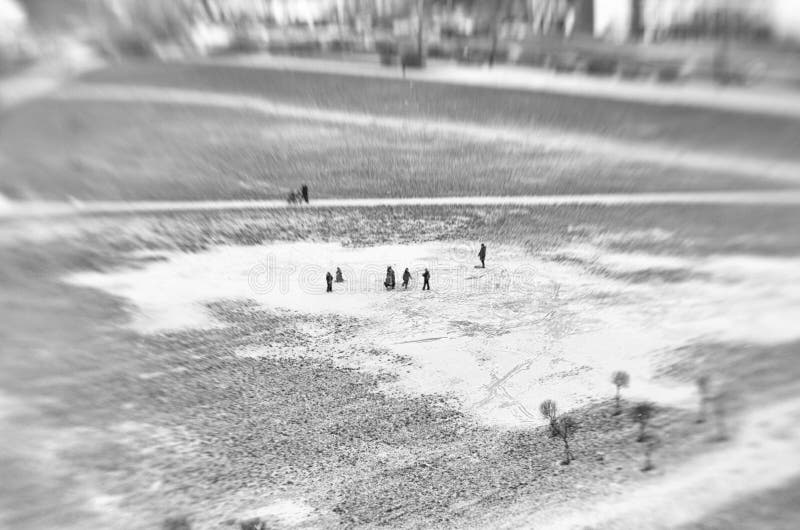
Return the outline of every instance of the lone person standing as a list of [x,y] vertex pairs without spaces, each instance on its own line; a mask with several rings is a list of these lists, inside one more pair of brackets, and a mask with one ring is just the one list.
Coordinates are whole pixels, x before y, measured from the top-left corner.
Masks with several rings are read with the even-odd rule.
[[427,267],[422,275],[424,281],[423,285],[422,290],[430,290],[429,280],[430,276],[430,273]]
[[395,275],[394,271],[390,265],[387,269],[386,278],[384,285],[387,290],[391,290],[395,288]]
[[485,244],[482,243],[479,251],[478,256],[481,262],[481,268],[485,268],[486,250],[487,250]]
[[406,268],[404,272],[402,277],[403,281],[402,285],[404,289],[407,289],[408,285],[409,282],[412,276],[408,268]]
[[342,272],[340,268],[338,267],[337,266],[336,273],[336,280],[335,278],[336,283],[340,283],[344,282],[344,280]]
[[327,272],[326,277],[327,288],[327,292],[331,292],[333,291],[332,286],[333,281],[333,277],[330,272]]
[[305,203],[309,203],[309,193],[308,186],[304,183],[301,187],[301,195],[302,199]]

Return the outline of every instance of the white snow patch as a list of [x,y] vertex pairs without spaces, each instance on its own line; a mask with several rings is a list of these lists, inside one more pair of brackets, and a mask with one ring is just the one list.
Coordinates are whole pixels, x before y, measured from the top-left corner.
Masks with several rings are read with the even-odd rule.
[[[263,306],[315,314],[336,313],[369,319],[371,324],[350,340],[355,344],[372,345],[412,359],[401,369],[381,355],[353,357],[349,362],[363,369],[386,369],[397,372],[400,380],[390,388],[421,393],[452,393],[479,418],[490,424],[513,425],[540,421],[536,410],[542,399],[554,398],[564,410],[614,393],[608,377],[613,370],[628,370],[632,380],[626,395],[677,405],[694,405],[694,389],[653,380],[653,363],[664,352],[699,340],[738,341],[767,345],[800,339],[800,262],[800,258],[749,256],[710,256],[697,258],[604,252],[596,247],[567,248],[556,253],[583,257],[586,263],[624,272],[680,268],[693,274],[683,282],[656,281],[632,283],[595,274],[582,263],[559,262],[512,247],[489,246],[488,269],[475,269],[476,250],[472,245],[445,243],[348,248],[337,244],[303,242],[254,247],[220,247],[198,254],[168,253],[168,259],[109,274],[85,273],[70,277],[72,282],[98,287],[131,300],[139,310],[133,327],[144,332],[223,325],[212,319],[204,304],[221,299],[253,300]],[[311,348],[276,346],[241,348],[239,356],[316,354]],[[340,266],[347,280],[326,294],[324,273],[333,272]],[[317,324],[299,324],[303,333],[321,340],[331,331]],[[387,293],[382,286],[387,265],[395,268],[398,289]],[[422,268],[430,268],[432,291],[421,291]],[[406,265],[414,275],[408,292],[399,286]]]
[[241,519],[245,520],[254,518],[269,519],[273,518],[277,519],[283,524],[290,526],[300,525],[305,522],[312,516],[313,508],[304,502],[287,499],[281,499],[259,508],[250,511],[244,514]]

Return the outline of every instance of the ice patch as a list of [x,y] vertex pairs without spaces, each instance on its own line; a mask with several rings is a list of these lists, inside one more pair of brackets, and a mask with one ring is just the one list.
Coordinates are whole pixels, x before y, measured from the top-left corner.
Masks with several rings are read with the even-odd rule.
[[[252,300],[264,307],[314,314],[338,313],[368,320],[372,323],[350,339],[353,345],[386,349],[390,356],[371,355],[346,348],[334,361],[369,370],[383,369],[397,373],[400,380],[386,388],[421,393],[451,393],[479,418],[491,424],[516,425],[538,421],[538,402],[554,398],[564,410],[613,393],[610,372],[625,369],[633,377],[625,395],[678,405],[695,405],[694,388],[668,384],[653,378],[653,362],[666,351],[699,341],[738,341],[768,345],[800,339],[800,259],[756,256],[677,257],[604,252],[593,246],[573,247],[558,251],[558,255],[577,256],[579,260],[555,261],[549,256],[532,255],[517,247],[490,245],[486,269],[475,269],[477,249],[472,245],[445,243],[349,248],[336,244],[302,242],[242,247],[220,247],[198,254],[168,253],[165,261],[137,263],[138,268],[105,274],[90,272],[70,277],[72,282],[98,287],[131,300],[139,310],[133,326],[143,332],[225,325],[214,320],[205,305],[221,299]],[[652,269],[684,269],[691,272],[684,281],[633,283],[595,272],[598,265],[607,270],[626,273]],[[281,344],[240,348],[238,356],[330,355],[328,349]],[[300,334],[322,342],[331,331],[317,323],[298,323]],[[325,272],[334,272],[340,266],[346,281],[325,292]],[[388,264],[395,269],[398,289],[387,292],[382,285]],[[431,272],[432,291],[421,291],[421,272],[426,266]],[[399,286],[405,266],[413,276],[408,292]],[[410,359],[411,363],[391,363],[391,356]]]
[[250,511],[242,515],[239,519],[244,520],[256,518],[266,520],[277,519],[283,524],[289,526],[294,526],[299,525],[305,522],[312,516],[313,508],[304,502],[286,499],[282,499],[273,502],[265,506]]

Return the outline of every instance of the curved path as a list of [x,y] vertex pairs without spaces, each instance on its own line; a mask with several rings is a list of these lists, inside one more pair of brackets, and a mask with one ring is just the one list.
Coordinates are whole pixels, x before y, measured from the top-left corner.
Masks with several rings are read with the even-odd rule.
[[239,211],[250,210],[352,208],[420,206],[547,206],[580,205],[616,206],[627,205],[757,205],[800,206],[800,188],[791,190],[714,192],[668,192],[654,193],[517,196],[477,196],[390,198],[318,199],[309,204],[291,205],[282,200],[221,200],[199,201],[84,201],[61,202],[51,201],[0,201],[0,218],[49,217],[80,215],[126,214],[205,211]]
[[682,148],[650,142],[629,141],[588,134],[572,133],[544,127],[530,128],[516,128],[437,119],[413,118],[306,107],[274,101],[266,98],[232,93],[133,85],[101,84],[77,84],[47,96],[61,100],[143,103],[238,109],[274,116],[325,123],[370,128],[378,127],[394,130],[433,134],[479,142],[501,142],[548,150],[556,150],[586,153],[618,161],[628,161],[683,168],[690,171],[714,171],[733,175],[781,180],[794,183],[800,182],[800,163],[756,156],[725,154],[716,152]]
[[[617,78],[594,77],[575,73],[567,75],[526,66],[508,65],[496,65],[490,69],[480,66],[454,64],[450,61],[430,60],[425,69],[407,69],[405,79],[418,82],[490,87],[497,89],[521,90],[669,106],[683,106],[760,114],[800,117],[800,98],[795,91],[755,87],[727,87],[699,84],[662,84],[621,80]],[[368,60],[326,59],[259,54],[244,54],[185,62],[203,65],[220,64],[253,69],[295,71],[380,79],[400,79],[403,75],[399,67],[388,68],[379,64],[375,56]]]

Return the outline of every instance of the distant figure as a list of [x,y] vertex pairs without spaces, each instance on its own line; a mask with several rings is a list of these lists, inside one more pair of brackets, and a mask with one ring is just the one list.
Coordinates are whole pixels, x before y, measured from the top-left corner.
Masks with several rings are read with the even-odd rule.
[[302,199],[305,203],[309,203],[309,195],[308,186],[304,184],[303,184],[301,188],[301,193]]
[[387,269],[386,278],[384,285],[387,290],[395,289],[395,273],[390,265]]
[[408,268],[406,268],[403,274],[402,278],[403,282],[402,285],[404,289],[407,289],[408,285],[409,282],[412,276]]
[[480,250],[479,251],[478,256],[481,262],[481,268],[485,268],[486,248],[485,244],[481,244]]
[[297,203],[298,200],[296,192],[293,190],[291,190],[288,196],[288,202],[289,204],[293,204]]
[[336,280],[335,278],[336,283],[340,283],[344,282],[344,280],[341,269],[338,267],[337,266],[336,273]]
[[425,290],[430,290],[429,280],[430,278],[430,273],[427,267],[422,275],[424,281],[422,289]]
[[333,291],[332,286],[333,281],[333,277],[330,272],[327,272],[326,275],[327,288],[327,292],[331,292]]

